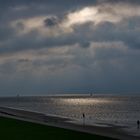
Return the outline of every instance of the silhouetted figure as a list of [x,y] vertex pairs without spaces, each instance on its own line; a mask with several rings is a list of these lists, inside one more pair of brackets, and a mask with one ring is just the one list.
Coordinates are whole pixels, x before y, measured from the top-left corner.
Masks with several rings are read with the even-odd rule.
[[85,114],[83,112],[83,127],[85,124]]
[[139,130],[140,121],[138,119],[137,122],[137,127]]

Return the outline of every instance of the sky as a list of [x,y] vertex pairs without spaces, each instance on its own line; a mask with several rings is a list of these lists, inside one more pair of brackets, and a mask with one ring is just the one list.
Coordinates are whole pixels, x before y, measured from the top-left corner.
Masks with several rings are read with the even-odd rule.
[[23,95],[43,95],[61,93],[92,93],[90,92],[106,94],[140,94],[140,0],[58,0],[0,0],[0,96],[14,96],[18,94]]

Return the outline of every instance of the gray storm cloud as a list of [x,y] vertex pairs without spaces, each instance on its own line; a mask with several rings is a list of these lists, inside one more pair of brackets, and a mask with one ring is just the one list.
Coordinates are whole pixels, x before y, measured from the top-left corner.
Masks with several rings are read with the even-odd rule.
[[68,1],[60,0],[44,1],[40,2],[35,0],[24,1],[20,0],[14,2],[8,1],[0,1],[0,62],[0,75],[1,95],[14,95],[19,89],[23,95],[40,94],[38,93],[46,94],[49,92],[76,92],[74,91],[86,92],[91,91],[92,88],[96,92],[109,93],[139,93],[140,91],[139,84],[140,80],[140,48],[139,50],[140,42],[140,21],[140,5],[139,1],[135,0],[133,2],[128,0],[120,1],[99,0],[97,1],[90,0]]

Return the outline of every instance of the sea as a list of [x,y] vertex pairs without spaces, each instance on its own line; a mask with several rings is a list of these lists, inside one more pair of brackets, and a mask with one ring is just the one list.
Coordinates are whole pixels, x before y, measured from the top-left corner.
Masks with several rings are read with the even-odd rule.
[[62,95],[60,96],[27,96],[5,97],[0,97],[0,106],[8,107],[13,108],[31,111],[42,113],[49,115],[63,117],[69,118],[73,120],[73,122],[80,123],[84,122],[83,121],[83,114],[85,114],[85,124],[90,125],[95,125],[104,127],[119,126],[123,126],[124,130],[130,132],[128,133],[133,133],[133,135],[139,135],[140,137],[140,130],[138,130],[137,125],[137,120],[140,120],[140,96],[127,96],[105,95],[72,95],[64,96],[66,95]]

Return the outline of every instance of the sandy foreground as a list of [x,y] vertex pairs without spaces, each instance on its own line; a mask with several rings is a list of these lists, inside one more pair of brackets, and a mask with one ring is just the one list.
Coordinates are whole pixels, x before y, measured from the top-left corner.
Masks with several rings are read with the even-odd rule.
[[46,115],[41,113],[34,112],[22,110],[14,109],[15,108],[0,107],[0,116],[8,117],[17,119],[32,122],[42,124],[50,126],[52,126],[69,129],[72,130],[94,134],[105,136],[122,140],[140,140],[140,137],[138,136],[134,136],[131,134],[129,134],[123,130],[123,127],[117,126],[111,125],[113,126],[105,126],[107,127],[97,126],[88,125],[78,124],[74,123],[73,120],[72,120],[68,118],[62,118],[62,117]]

